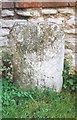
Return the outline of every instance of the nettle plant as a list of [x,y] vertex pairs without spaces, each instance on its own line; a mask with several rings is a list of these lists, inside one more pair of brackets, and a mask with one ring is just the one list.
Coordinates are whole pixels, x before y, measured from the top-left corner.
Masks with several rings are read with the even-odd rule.
[[13,77],[13,72],[12,74],[13,69],[12,60],[12,54],[8,51],[4,52],[6,51],[2,52],[2,67],[1,65],[2,69],[2,77],[4,77],[8,79],[12,79]]
[[64,65],[63,78],[64,82],[63,87],[63,89],[72,91],[76,92],[77,90],[77,72],[76,71],[72,72],[71,69],[71,65],[69,61],[65,59],[64,61]]

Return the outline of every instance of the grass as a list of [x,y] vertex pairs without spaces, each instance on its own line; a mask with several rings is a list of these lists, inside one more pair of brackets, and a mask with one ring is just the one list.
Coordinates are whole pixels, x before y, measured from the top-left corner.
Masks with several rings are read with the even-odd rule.
[[12,81],[10,80],[4,79],[2,80],[3,82],[3,94],[2,98],[3,102],[2,115],[3,118],[75,118],[75,93],[72,93],[63,91],[60,93],[53,92],[51,89],[42,90],[34,89],[28,92],[25,92],[16,87]]
[[[25,92],[15,86],[12,80],[5,79],[2,79],[2,88],[3,86],[2,93],[2,117],[5,118],[73,118],[71,119],[75,118],[75,96],[77,89],[77,75],[73,74],[75,73],[70,73],[70,67],[71,67],[69,63],[65,60],[64,66],[63,77],[64,81],[63,85],[63,89],[61,93],[58,93],[54,92],[50,89],[49,88],[44,90],[40,89],[41,90],[35,89],[30,90],[32,91]],[[3,66],[0,68],[2,72],[3,77],[11,78],[12,72],[12,66],[10,57],[8,53],[5,53],[3,57]]]

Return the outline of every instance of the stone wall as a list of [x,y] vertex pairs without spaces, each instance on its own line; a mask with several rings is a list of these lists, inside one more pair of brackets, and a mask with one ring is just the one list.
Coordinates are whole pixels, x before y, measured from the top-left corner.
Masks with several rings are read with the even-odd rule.
[[32,7],[32,8],[28,6],[27,5],[27,8],[25,4],[18,5],[20,4],[18,2],[16,5],[12,3],[8,3],[10,4],[8,6],[7,3],[3,3],[2,6],[3,8],[1,10],[0,29],[0,47],[1,51],[3,49],[8,48],[10,47],[8,43],[9,41],[9,36],[8,38],[10,30],[12,30],[13,25],[17,22],[19,22],[23,23],[25,21],[31,21],[35,22],[35,20],[40,21],[44,22],[43,21],[45,20],[49,22],[55,23],[59,25],[62,25],[64,30],[65,36],[64,41],[65,39],[65,57],[69,58],[72,63],[72,67],[73,65],[75,68],[76,64],[75,64],[77,61],[76,55],[77,53],[77,45],[76,47],[77,43],[76,41],[77,35],[77,18],[75,14],[76,14],[76,7],[74,3],[70,3],[69,6],[64,3],[62,8],[62,3],[53,5],[55,6],[54,8],[51,4],[51,7],[50,4],[46,4],[50,7],[47,8],[44,4],[42,9],[42,7],[37,7],[37,4],[36,7]]

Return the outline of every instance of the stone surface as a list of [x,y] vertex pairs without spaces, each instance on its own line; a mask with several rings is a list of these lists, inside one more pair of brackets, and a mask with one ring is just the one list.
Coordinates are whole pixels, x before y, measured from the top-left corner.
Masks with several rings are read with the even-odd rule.
[[70,49],[75,52],[75,43],[69,42],[66,41],[66,48]]
[[67,24],[71,26],[75,25],[75,22],[77,22],[75,19],[75,16],[71,16],[71,18],[65,22],[67,23]]
[[1,37],[9,35],[9,31],[11,30],[8,29],[0,29],[0,37]]
[[48,18],[47,21],[53,23],[60,24],[58,25],[63,24],[63,21],[64,19],[60,17],[61,18]]
[[65,39],[65,58],[69,60],[72,66],[76,71],[77,69],[77,68],[76,64],[75,64],[77,60],[76,59],[76,53],[77,55],[76,50],[77,42],[77,38],[76,37],[74,38],[69,38]]
[[0,20],[0,30],[2,27],[2,20]]
[[28,11],[16,10],[15,9],[16,14],[20,15],[21,16],[30,16],[31,18],[32,14],[32,13]]
[[52,14],[52,15],[57,14],[57,10],[55,9],[43,9],[42,11],[42,15],[43,14],[47,15]]
[[14,20],[2,20],[2,28],[12,28],[15,22]]
[[77,38],[68,38],[64,40],[67,42],[68,42],[72,43],[77,44]]
[[6,37],[0,37],[0,47],[4,47],[5,45],[5,47],[9,45],[8,44],[9,39]]
[[18,14],[18,15],[27,17],[28,15],[29,17],[36,16],[40,16],[40,14],[38,10],[35,10],[29,9],[27,10],[15,10],[16,14]]
[[2,10],[1,13],[2,17],[13,16],[14,16],[14,11],[13,10],[9,10],[5,9],[6,10]]
[[0,0],[0,9],[2,9],[2,4]]
[[29,22],[26,23],[28,24],[15,24],[13,27],[12,31],[11,31],[9,36],[10,40],[9,44],[10,44],[13,55],[13,65],[14,75],[14,79],[19,86],[24,89],[28,89],[26,88],[30,86],[32,87],[37,86],[35,87],[42,88],[48,87],[53,89],[57,91],[57,92],[61,91],[63,81],[62,78],[63,65],[64,57],[64,42],[63,38],[64,34],[62,29],[60,25],[53,24],[51,23],[47,23],[47,21],[42,22],[44,23],[39,22],[38,25],[36,22],[33,24]]
[[33,11],[32,12],[33,16],[40,16],[40,11],[35,10]]
[[73,51],[69,49],[66,49],[65,51],[65,55],[71,54],[72,56]]
[[58,11],[59,12],[63,14],[75,14],[75,10],[71,8],[59,8]]
[[42,24],[44,22],[44,18],[43,17],[39,17],[35,19],[33,19],[33,18],[29,20],[28,21],[34,24],[41,22]]
[[26,23],[27,20],[16,19],[14,20],[2,20],[1,24],[2,22],[2,28],[6,28],[7,30],[7,28],[12,29],[13,25],[16,23],[23,23],[21,24]]
[[75,29],[65,29],[64,32],[70,34],[77,34],[77,28]]

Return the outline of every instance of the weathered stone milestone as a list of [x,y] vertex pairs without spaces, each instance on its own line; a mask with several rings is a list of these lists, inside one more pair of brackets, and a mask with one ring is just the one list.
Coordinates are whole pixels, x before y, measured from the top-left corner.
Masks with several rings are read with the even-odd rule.
[[63,81],[62,79],[62,75],[64,59],[64,38],[63,40],[64,33],[61,26],[54,23],[55,24],[53,24],[49,22],[47,23],[45,20],[43,23],[39,22],[32,23],[28,21],[28,22],[21,23],[17,24],[14,25],[12,30],[10,33],[10,40],[9,44],[10,44],[13,55],[13,65],[14,75],[14,79],[18,85],[22,88],[26,90],[26,89],[28,86],[42,88],[51,88],[59,92],[60,91],[61,91]]

